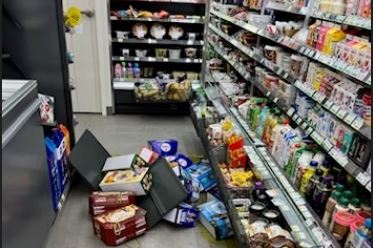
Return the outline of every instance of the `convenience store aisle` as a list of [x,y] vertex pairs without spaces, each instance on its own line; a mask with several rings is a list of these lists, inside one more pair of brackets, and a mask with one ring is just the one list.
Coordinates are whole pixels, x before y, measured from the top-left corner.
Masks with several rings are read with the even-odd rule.
[[[79,123],[76,127],[77,140],[86,128],[90,130],[110,153],[114,155],[136,152],[150,139],[175,138],[179,141],[179,151],[189,154],[203,154],[203,148],[195,131],[192,123],[189,117],[169,116],[120,115],[104,117],[97,115],[77,115],[77,119]],[[92,226],[88,212],[88,197],[91,191],[87,185],[77,176],[74,180],[71,190],[66,201],[51,230],[49,238],[46,243],[46,248],[92,248],[105,247],[103,242],[94,236]],[[180,228],[161,222],[151,229],[144,235],[134,240],[128,242],[118,247],[138,248],[142,247],[146,248],[157,247],[187,248],[192,247],[204,248],[211,247],[234,247],[234,243],[233,239],[219,241],[215,241],[204,227],[199,224],[197,227],[188,229]]]

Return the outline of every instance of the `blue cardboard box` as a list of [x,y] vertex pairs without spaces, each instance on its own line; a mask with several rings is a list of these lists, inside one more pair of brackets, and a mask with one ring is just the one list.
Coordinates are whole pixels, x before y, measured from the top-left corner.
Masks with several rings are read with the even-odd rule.
[[188,168],[187,167],[186,171],[190,176],[192,180],[196,180],[200,183],[203,190],[207,190],[215,186],[217,183],[213,174],[212,168],[209,165],[202,163],[198,164],[194,164]]
[[227,210],[222,202],[217,200],[213,200],[203,204],[199,205],[198,208],[200,211],[200,220],[201,224],[205,227],[216,240],[224,239],[229,237],[233,235],[231,224],[227,214]]

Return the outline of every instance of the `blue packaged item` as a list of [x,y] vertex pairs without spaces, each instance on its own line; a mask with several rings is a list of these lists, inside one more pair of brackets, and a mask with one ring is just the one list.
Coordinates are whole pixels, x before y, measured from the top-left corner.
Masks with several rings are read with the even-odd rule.
[[182,169],[186,169],[193,165],[193,162],[186,156],[182,154],[178,154],[175,159],[175,160],[179,165]]
[[66,185],[68,177],[68,165],[66,153],[66,145],[65,141],[64,136],[60,129],[54,129],[52,134],[51,137],[52,140],[55,145],[55,157],[58,169],[59,170],[60,180],[62,183],[62,189]]
[[222,202],[218,200],[213,200],[198,206],[198,208],[200,211],[200,221],[203,226],[209,231],[214,238],[218,240],[223,239],[230,237],[233,233],[232,229],[231,224],[228,217],[226,208]]
[[197,220],[198,220],[199,216],[199,210],[190,205],[185,203],[181,203],[178,207],[172,210],[166,215],[163,218],[163,219],[180,226],[185,227],[194,227]]
[[200,192],[203,190],[201,185],[197,180],[193,180],[189,174],[186,171],[182,170],[181,171],[181,181],[185,187],[188,193],[187,199],[184,201],[191,203],[197,202],[199,200],[200,196]]
[[148,142],[150,149],[164,157],[165,156],[171,156],[176,154],[177,153],[178,143],[176,140],[170,139],[168,140],[152,140],[148,141]]
[[209,165],[202,163],[198,163],[200,164],[194,164],[188,168],[187,167],[186,171],[190,176],[192,179],[197,181],[201,184],[202,188],[202,189],[207,190],[213,187],[217,184],[215,178],[213,174],[212,169]]
[[56,148],[54,143],[51,139],[47,137],[45,140],[45,143],[47,154],[48,176],[49,174],[50,187],[52,198],[53,209],[57,212],[58,208],[59,201],[63,192],[63,184],[61,180],[60,170],[58,168],[58,164],[55,158],[56,158],[55,153]]

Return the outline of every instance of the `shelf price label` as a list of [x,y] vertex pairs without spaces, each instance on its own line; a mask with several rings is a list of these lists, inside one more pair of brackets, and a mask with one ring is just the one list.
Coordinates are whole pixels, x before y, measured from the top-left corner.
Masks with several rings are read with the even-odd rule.
[[305,132],[307,135],[311,135],[313,133],[314,129],[310,126],[305,130]]
[[357,115],[353,113],[349,113],[344,119],[344,120],[349,126],[357,117]]
[[334,103],[330,100],[329,100],[325,102],[324,107],[328,109],[332,109],[331,108],[333,104]]
[[340,109],[338,105],[333,105],[330,109],[330,111],[334,114],[336,114],[339,110]]
[[342,119],[347,115],[347,110],[343,109],[341,109],[337,112],[337,116]]
[[333,144],[327,139],[325,139],[323,143],[322,144],[322,145],[325,149],[326,151],[330,151],[333,146]]
[[358,181],[364,186],[369,182],[370,176],[365,173],[361,172],[358,172],[360,173],[356,176],[356,180]]
[[274,103],[277,103],[278,102],[278,98],[276,96],[273,100]]
[[287,115],[291,117],[292,117],[293,113],[294,115],[295,110],[292,106],[287,112]]
[[307,129],[308,125],[306,122],[303,122],[301,126],[302,129],[305,130]]
[[302,118],[298,117],[296,121],[296,122],[299,126],[302,122],[303,121]]
[[351,126],[355,129],[358,130],[362,129],[361,128],[364,124],[364,120],[362,118],[358,117],[353,121],[353,122]]

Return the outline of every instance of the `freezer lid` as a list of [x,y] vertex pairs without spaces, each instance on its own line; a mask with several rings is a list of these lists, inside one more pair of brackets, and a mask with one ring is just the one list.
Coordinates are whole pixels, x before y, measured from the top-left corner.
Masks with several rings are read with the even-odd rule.
[[176,207],[187,198],[188,193],[183,185],[170,167],[167,161],[163,158],[159,158],[154,164],[150,166],[150,172],[152,176],[152,185],[148,195],[147,196],[139,197],[138,202],[139,206],[147,210],[148,212],[146,217],[149,228],[150,228],[160,221],[169,212]]
[[110,155],[107,151],[90,131],[86,129],[81,137],[74,147],[69,157],[70,162],[77,171],[90,185],[94,189],[99,189],[99,185],[103,177],[102,169],[104,165],[106,160]]

